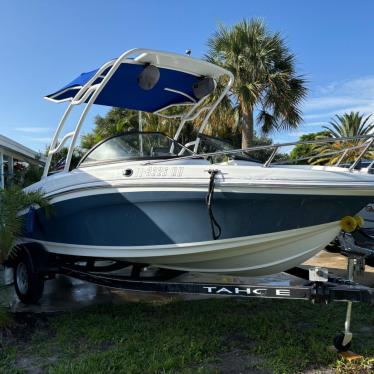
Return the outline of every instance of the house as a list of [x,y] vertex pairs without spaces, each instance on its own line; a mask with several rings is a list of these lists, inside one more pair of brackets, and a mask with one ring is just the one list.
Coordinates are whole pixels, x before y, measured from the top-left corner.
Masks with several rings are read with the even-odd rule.
[[41,166],[45,164],[45,156],[13,140],[2,135],[0,135],[0,188],[10,185],[13,181],[16,169],[20,167],[24,167],[28,165],[37,165]]

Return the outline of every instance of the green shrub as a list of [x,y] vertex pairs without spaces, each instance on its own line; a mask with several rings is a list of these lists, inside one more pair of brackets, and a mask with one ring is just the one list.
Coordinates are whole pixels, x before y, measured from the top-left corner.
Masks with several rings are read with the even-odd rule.
[[9,253],[15,244],[16,238],[22,235],[23,222],[24,218],[19,215],[19,212],[34,205],[44,208],[48,208],[48,200],[43,195],[42,191],[26,192],[19,187],[14,186],[8,189],[0,190],[0,264],[6,260]]

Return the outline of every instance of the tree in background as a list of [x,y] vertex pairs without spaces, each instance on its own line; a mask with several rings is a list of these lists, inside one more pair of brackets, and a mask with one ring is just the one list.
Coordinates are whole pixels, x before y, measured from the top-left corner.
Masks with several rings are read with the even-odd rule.
[[127,131],[133,131],[138,129],[138,112],[134,110],[125,109],[119,108],[113,108],[103,117],[99,115],[95,117],[95,125],[93,131],[90,133],[83,135],[81,141],[81,147],[87,150],[92,148],[96,144],[107,137]]
[[[370,121],[371,115],[366,116],[357,112],[352,112],[341,115],[336,115],[330,122],[328,126],[322,126],[326,131],[326,137],[333,138],[363,136],[371,134],[374,128],[374,122]],[[314,152],[320,156],[312,161],[315,164],[327,164],[332,165],[338,162],[342,155],[343,150],[349,147],[360,146],[367,140],[363,139],[361,140],[341,141],[337,141],[333,143],[317,144],[314,148]],[[349,162],[353,162],[362,151],[364,147],[361,147],[348,152],[342,161]],[[374,155],[373,151],[371,151],[366,153],[365,158],[373,159]],[[333,155],[328,154],[332,152],[341,152]]]
[[353,112],[352,112],[341,115],[337,115],[330,121],[329,126],[323,126],[331,137],[351,137],[371,134],[374,128],[374,123],[370,120],[372,115],[365,115],[358,112]]
[[[139,118],[137,111],[135,116],[134,111],[123,109],[113,108],[104,116],[97,116],[95,119],[95,125],[91,133],[83,135],[81,144],[81,148],[77,148],[73,154],[72,163],[72,168],[74,168],[83,154],[83,150],[87,151],[99,142],[111,136],[117,135],[129,131],[137,131]],[[240,148],[241,140],[241,125],[239,111],[229,103],[231,101],[226,98],[222,104],[212,115],[204,132],[205,134],[225,140],[235,148]],[[142,112],[143,131],[152,131],[161,132],[173,138],[179,124],[179,121],[175,119],[166,119],[153,114]],[[186,123],[178,140],[180,143],[185,144],[196,139],[197,133],[203,119],[203,114],[195,121]],[[59,153],[53,156],[51,170],[57,170],[63,168],[63,161],[66,157],[67,151],[67,147],[61,149]],[[272,153],[272,149],[251,152],[249,157],[265,162]],[[272,140],[265,135],[258,136],[254,133],[253,142],[253,146],[268,145],[272,144]],[[168,111],[168,114],[175,114],[180,112],[181,108],[173,108]],[[274,160],[284,160],[288,156],[285,154],[278,154]],[[198,151],[203,152],[203,147]]]
[[31,164],[27,166],[24,165],[20,163],[20,164],[15,165],[14,170],[14,184],[23,188],[28,186],[39,181],[41,179],[43,172],[43,167],[39,165]]
[[[113,108],[104,116],[96,116],[93,131],[82,136],[81,143],[81,148],[84,150],[90,150],[94,145],[108,137],[131,131],[138,131],[139,127],[139,113],[133,110],[118,108]],[[178,120],[163,118],[151,113],[142,112],[142,125],[143,131],[150,131],[161,132],[173,138],[179,124]],[[180,136],[179,141],[184,144],[196,138],[197,130],[196,126],[192,122],[186,123]],[[167,114],[174,114],[178,113],[182,110],[177,107],[175,108],[170,108],[167,112]]]
[[[254,112],[258,111],[257,119],[261,132],[266,135],[275,130],[282,130],[297,127],[301,120],[299,105],[306,95],[305,80],[295,74],[295,57],[289,50],[280,34],[269,32],[261,20],[254,19],[249,21],[245,20],[231,27],[222,26],[208,41],[209,50],[206,57],[209,61],[225,67],[234,73],[235,81],[232,91],[223,101],[212,115],[205,133],[230,140],[236,147],[246,148],[251,145],[257,145],[259,140],[255,138],[254,123]],[[125,109],[113,108],[103,117],[98,115],[95,119],[95,126],[92,132],[83,136],[81,142],[82,149],[89,149],[100,141],[110,136],[127,131],[133,131],[138,129],[138,115],[136,111]],[[175,134],[177,124],[176,120],[165,119],[149,113],[143,113],[143,131],[161,131],[171,137]],[[203,119],[203,114],[193,123],[187,122],[178,140],[184,144],[196,138],[197,131]],[[222,88],[222,82],[218,82],[218,94]],[[180,108],[172,108],[169,112],[177,112]]]
[[[50,167],[50,172],[61,171],[64,167],[69,148],[67,147],[62,147],[57,153],[53,154]],[[72,155],[70,167],[70,170],[75,169],[80,161],[84,154],[84,152],[81,147],[75,147],[75,148]],[[48,156],[49,149],[49,145],[45,151],[45,156]]]
[[244,20],[243,21],[231,27],[220,26],[218,30],[208,41],[209,50],[206,57],[208,61],[224,67],[233,73],[235,80],[232,89],[240,115],[242,127],[242,148],[247,148],[253,144],[254,136],[254,112],[258,108],[257,122],[260,126],[262,132],[267,134],[274,130],[285,130],[297,127],[301,121],[301,113],[299,107],[306,94],[305,80],[295,73],[295,57],[289,50],[284,40],[279,33],[271,33],[266,27],[263,21],[258,19]]
[[[290,153],[290,159],[292,160],[296,160],[302,158],[307,158],[311,156],[316,155],[317,150],[315,148],[315,144],[299,144],[294,147]],[[300,136],[299,141],[310,141],[327,137],[330,137],[328,131],[320,131],[322,132],[311,133]],[[303,163],[303,161],[299,162]]]

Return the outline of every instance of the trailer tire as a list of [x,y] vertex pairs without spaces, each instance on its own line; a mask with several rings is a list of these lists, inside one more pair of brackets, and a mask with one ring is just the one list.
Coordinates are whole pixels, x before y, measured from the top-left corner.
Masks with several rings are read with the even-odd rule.
[[23,303],[28,304],[36,304],[40,299],[43,293],[44,289],[44,280],[43,276],[36,271],[33,263],[32,256],[28,253],[26,251],[22,251],[15,260],[14,267],[14,284],[16,293],[18,297]]

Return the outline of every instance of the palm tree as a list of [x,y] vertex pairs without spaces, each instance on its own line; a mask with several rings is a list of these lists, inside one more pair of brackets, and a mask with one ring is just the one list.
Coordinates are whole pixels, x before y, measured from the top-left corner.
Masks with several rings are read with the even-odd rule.
[[302,120],[299,106],[306,94],[305,79],[295,74],[295,57],[289,50],[284,40],[279,33],[270,33],[261,19],[253,19],[249,21],[244,20],[231,27],[220,26],[218,30],[208,41],[208,52],[206,56],[207,60],[226,68],[234,74],[235,80],[232,90],[241,116],[242,128],[242,148],[246,148],[253,143],[254,135],[254,112],[258,109],[257,121],[263,133],[268,133],[274,130],[283,130],[297,127]]
[[[336,138],[362,136],[371,134],[374,128],[374,122],[370,121],[371,115],[366,116],[357,112],[352,112],[341,115],[337,115],[330,121],[328,126],[322,126],[326,131],[326,138]],[[318,164],[336,164],[342,156],[342,152],[348,147],[362,146],[367,139],[363,139],[361,140],[341,141],[337,141],[333,143],[317,144],[314,148],[319,155],[317,159],[313,159],[311,163]],[[362,152],[363,147],[360,147],[347,152],[344,158],[345,162],[351,162],[355,160],[358,155]],[[373,152],[369,152],[364,156],[367,158],[373,158]],[[340,152],[333,155],[328,154],[332,152]]]
[[48,200],[43,195],[41,191],[31,192],[25,192],[20,187],[14,186],[8,189],[4,189],[0,190],[0,264],[4,262],[15,244],[17,237],[21,236],[24,222],[22,217],[18,215],[18,212],[27,208],[33,205],[37,205],[43,208],[48,208]]
[[89,133],[82,136],[81,143],[81,147],[84,149],[90,149],[96,144],[102,140],[110,136],[126,131],[133,131],[138,129],[138,115],[137,111],[133,110],[126,109],[120,108],[113,108],[103,117],[99,115],[94,118],[95,125],[93,131]]
[[336,115],[329,123],[330,126],[322,126],[328,132],[331,137],[347,137],[362,136],[371,134],[374,127],[374,122],[368,122],[371,117],[371,115],[366,116],[366,117],[358,112],[352,112],[354,111],[340,115]]
[[[240,136],[241,127],[240,120],[240,115],[237,107],[233,105],[230,95],[226,95],[220,103],[220,104],[213,112],[209,118],[209,121],[205,129],[204,133],[214,137],[219,137],[236,143],[236,139]],[[212,105],[219,97],[225,87],[224,82],[219,81],[214,94],[207,98],[206,103],[208,105]],[[204,112],[194,120],[192,124],[194,128],[196,137],[197,132],[204,120],[206,112]]]

